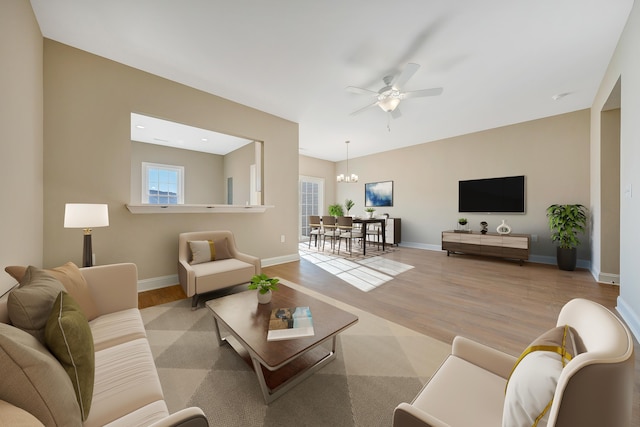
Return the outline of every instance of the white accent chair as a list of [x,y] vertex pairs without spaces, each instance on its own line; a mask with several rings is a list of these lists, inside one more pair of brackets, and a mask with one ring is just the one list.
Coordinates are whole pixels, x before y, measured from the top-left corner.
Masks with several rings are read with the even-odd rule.
[[[631,426],[634,383],[634,356],[633,339],[628,329],[616,315],[601,305],[584,299],[574,299],[563,307],[558,317],[557,326],[568,325],[576,330],[587,351],[575,356],[562,370],[555,390],[547,426],[574,427]],[[411,403],[400,403],[395,409],[393,416],[393,427],[493,426],[501,427],[507,380],[516,361],[515,357],[462,337],[456,337],[453,342],[452,353],[441,366]]]
[[[200,231],[183,233],[179,235],[178,271],[180,283],[186,295],[192,298],[192,309],[197,308],[199,296],[205,293],[230,287],[249,282],[254,275],[261,274],[261,262],[259,258],[239,252],[236,246],[235,240],[231,231]],[[190,263],[192,258],[189,242],[207,240],[217,241],[225,238],[231,258],[207,262],[193,265]]]

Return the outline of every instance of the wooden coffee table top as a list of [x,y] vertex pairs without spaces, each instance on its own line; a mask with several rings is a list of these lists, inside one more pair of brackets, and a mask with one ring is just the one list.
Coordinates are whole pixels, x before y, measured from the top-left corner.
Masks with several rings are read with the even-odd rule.
[[[277,291],[273,292],[272,302],[265,304],[258,304],[255,290],[246,291],[211,300],[206,303],[223,327],[231,332],[236,338],[241,340],[250,352],[262,362],[266,367],[277,368],[306,352],[311,348],[348,328],[358,321],[358,317],[339,308],[279,283]],[[267,335],[269,319],[272,310],[276,308],[286,308],[300,306],[309,306],[312,316],[315,336],[279,341],[267,341]]]

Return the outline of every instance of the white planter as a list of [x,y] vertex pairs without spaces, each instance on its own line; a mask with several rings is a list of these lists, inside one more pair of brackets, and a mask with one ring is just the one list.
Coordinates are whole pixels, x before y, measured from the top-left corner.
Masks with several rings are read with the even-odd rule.
[[262,304],[266,304],[270,302],[272,297],[272,292],[270,289],[268,292],[263,294],[258,291],[257,292],[257,298],[259,303]]

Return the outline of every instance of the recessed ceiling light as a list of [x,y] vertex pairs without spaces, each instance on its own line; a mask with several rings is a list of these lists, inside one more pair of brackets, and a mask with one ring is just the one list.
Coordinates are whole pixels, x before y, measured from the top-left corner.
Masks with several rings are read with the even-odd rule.
[[144,129],[145,127],[142,125],[136,125],[136,128],[140,129]]
[[206,138],[202,138],[201,141],[206,142],[209,140]]

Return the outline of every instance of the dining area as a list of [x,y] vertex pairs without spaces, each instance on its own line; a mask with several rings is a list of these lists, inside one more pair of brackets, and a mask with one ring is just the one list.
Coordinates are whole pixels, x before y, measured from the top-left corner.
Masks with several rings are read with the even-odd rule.
[[318,251],[325,251],[327,240],[329,241],[330,249],[334,254],[347,254],[352,257],[355,253],[366,257],[367,249],[384,252],[386,248],[386,228],[387,216],[368,218],[363,218],[351,216],[308,215],[309,237],[308,246],[310,250],[312,242]]

